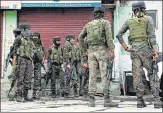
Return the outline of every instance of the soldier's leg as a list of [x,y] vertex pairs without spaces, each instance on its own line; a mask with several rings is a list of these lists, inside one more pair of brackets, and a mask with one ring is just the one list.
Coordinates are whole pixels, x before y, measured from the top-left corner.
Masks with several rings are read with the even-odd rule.
[[149,55],[145,56],[143,64],[144,64],[144,66],[147,70],[149,74],[148,73],[148,77],[150,81],[151,89],[154,99],[154,107],[157,108],[161,108],[162,106],[162,102],[160,101],[159,92],[160,91],[159,86],[159,77],[156,75],[154,75],[153,70],[153,59],[152,55],[147,56]]
[[54,97],[55,99],[56,95],[56,80],[55,76],[56,74],[56,70],[54,65],[52,65],[52,69],[51,82],[51,91],[52,97]]
[[[41,64],[39,63],[35,63],[34,66],[34,79],[33,92],[33,99],[39,99],[40,97],[40,92],[39,92],[41,88]],[[38,93],[39,93],[39,94],[38,95]]]
[[60,96],[62,96],[63,98],[64,94],[64,75],[63,71],[60,71],[60,78],[59,76],[60,80],[59,78],[60,82]]
[[146,78],[145,71],[143,69],[143,65],[141,68],[141,74],[140,75],[142,76],[142,80],[144,87],[144,93],[147,94],[148,94],[150,88],[148,84],[148,82]]
[[90,100],[88,101],[90,101],[89,105],[91,106],[89,107],[95,107],[95,99],[96,87],[97,89],[96,84],[97,76],[98,70],[97,72],[98,68],[98,63],[96,58],[94,54],[95,53],[88,53],[88,57],[89,71],[90,72],[89,75],[89,96]]
[[[76,68],[74,64],[73,69],[73,84],[74,96],[77,97],[79,96],[79,86],[78,82],[80,82],[78,77],[78,73],[77,75],[76,71],[77,73]],[[76,62],[76,64],[77,64],[77,63]]]
[[31,88],[32,78],[32,61],[27,59],[26,60],[27,66],[25,71],[24,84],[24,95],[23,93],[24,97],[24,101],[34,101],[32,99],[28,97],[28,92]]
[[132,59],[132,68],[133,78],[133,82],[137,97],[137,107],[140,108],[146,107],[146,105],[143,98],[144,92],[144,86],[142,80],[142,76],[140,76],[141,66],[142,66],[141,59],[140,59],[137,57],[133,58]]
[[109,76],[110,76],[108,72],[108,66],[107,62],[108,58],[107,60],[108,57],[107,53],[104,49],[103,51],[100,51],[96,54],[98,62],[99,62],[100,73],[101,75],[102,82],[104,97],[104,107],[118,107],[118,104],[115,103],[111,101],[110,92],[109,85],[110,85],[109,81],[110,82]]
[[19,73],[18,71],[17,82],[17,99],[15,99],[19,102],[22,102],[23,96],[24,82],[24,76],[26,69],[26,63],[24,59],[20,57],[18,57],[18,69]]
[[88,76],[89,72],[88,74],[88,69],[85,69],[85,75],[83,77],[83,81],[82,85],[83,93],[82,91],[83,95],[83,99],[86,100],[87,100],[88,94],[88,86],[89,80],[88,82],[89,78],[89,74]]

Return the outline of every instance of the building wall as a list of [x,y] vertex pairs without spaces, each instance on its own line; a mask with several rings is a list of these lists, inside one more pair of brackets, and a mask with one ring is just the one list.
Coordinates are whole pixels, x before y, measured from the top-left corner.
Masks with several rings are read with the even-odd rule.
[[[2,66],[2,62],[1,64],[2,58],[2,47],[3,33],[3,11],[0,11],[0,69],[3,67]],[[0,72],[1,74],[2,72],[2,71],[1,69]]]
[[[3,45],[4,45],[2,49],[3,49],[3,55],[2,53],[3,60],[4,58],[3,64],[5,64],[5,59],[6,59],[8,54],[10,50],[10,46],[12,46],[14,40],[14,36],[13,31],[17,26],[17,11],[5,11],[5,19],[4,23],[5,21],[4,28],[2,29],[6,30],[4,32],[3,41]],[[2,74],[5,75],[4,79],[6,79],[6,77],[10,74],[11,70],[11,66],[9,63],[7,70],[8,71]]]

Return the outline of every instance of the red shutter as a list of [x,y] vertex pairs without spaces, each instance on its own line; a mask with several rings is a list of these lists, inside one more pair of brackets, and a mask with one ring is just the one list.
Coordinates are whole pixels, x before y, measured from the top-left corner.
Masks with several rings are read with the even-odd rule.
[[0,72],[1,74],[2,65],[1,67],[2,57],[2,49],[3,35],[3,11],[0,11]]
[[[64,37],[68,34],[75,34],[76,38],[78,37],[78,36],[85,24],[93,19],[93,8],[65,8],[47,9],[29,9],[25,8],[27,9],[22,9],[19,13],[19,23],[26,23],[31,25],[31,31],[34,32],[40,32],[41,34],[42,41],[46,49],[52,44],[51,39],[51,38],[55,36],[59,36],[63,39],[61,41],[62,45],[65,41],[65,39]],[[106,11],[105,16],[105,18],[112,22],[112,14],[110,11]]]

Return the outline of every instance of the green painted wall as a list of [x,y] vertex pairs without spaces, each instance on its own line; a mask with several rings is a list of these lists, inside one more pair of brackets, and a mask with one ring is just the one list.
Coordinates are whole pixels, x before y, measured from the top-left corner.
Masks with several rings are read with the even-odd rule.
[[[114,12],[114,34],[115,38],[114,36],[115,42],[116,44],[118,42],[119,43],[117,39],[116,40],[116,36],[118,32],[118,31],[122,26],[125,22],[126,20],[132,16],[132,11],[131,2],[127,2],[129,3],[124,6],[122,6],[120,7],[115,9]],[[129,34],[127,31],[123,36],[124,40],[126,43],[127,44],[128,44],[128,40],[127,39],[129,35]],[[120,48],[121,54],[122,55],[129,55],[128,51],[127,53],[122,47]]]
[[[4,57],[4,59],[6,59],[8,54],[10,50],[10,45],[11,47],[14,41],[14,36],[13,31],[17,26],[17,11],[5,11],[6,15],[5,16],[5,27],[4,25],[5,29],[4,27],[5,31],[5,34],[3,38],[4,38],[4,42],[3,42],[4,44],[4,48],[3,46],[4,53],[2,57]],[[5,74],[5,80],[6,78],[11,72],[11,66],[10,63],[7,69],[7,72],[3,73]]]

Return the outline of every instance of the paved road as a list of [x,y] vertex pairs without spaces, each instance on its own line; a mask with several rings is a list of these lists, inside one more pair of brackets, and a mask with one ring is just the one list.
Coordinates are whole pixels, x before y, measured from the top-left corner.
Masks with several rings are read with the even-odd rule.
[[136,108],[136,101],[127,101],[121,102],[118,100],[114,100],[114,101],[119,103],[119,107],[117,108],[107,108],[103,107],[103,100],[99,99],[97,99],[96,103],[96,107],[92,108],[93,107],[88,107],[88,101],[76,100],[70,100],[56,99],[54,100],[44,99],[40,101],[39,101],[24,103],[20,103],[13,101],[5,101],[1,102],[1,112],[136,112],[162,112],[162,109],[155,109],[153,108],[153,104],[149,102],[147,102],[148,106],[145,108],[141,109]]

